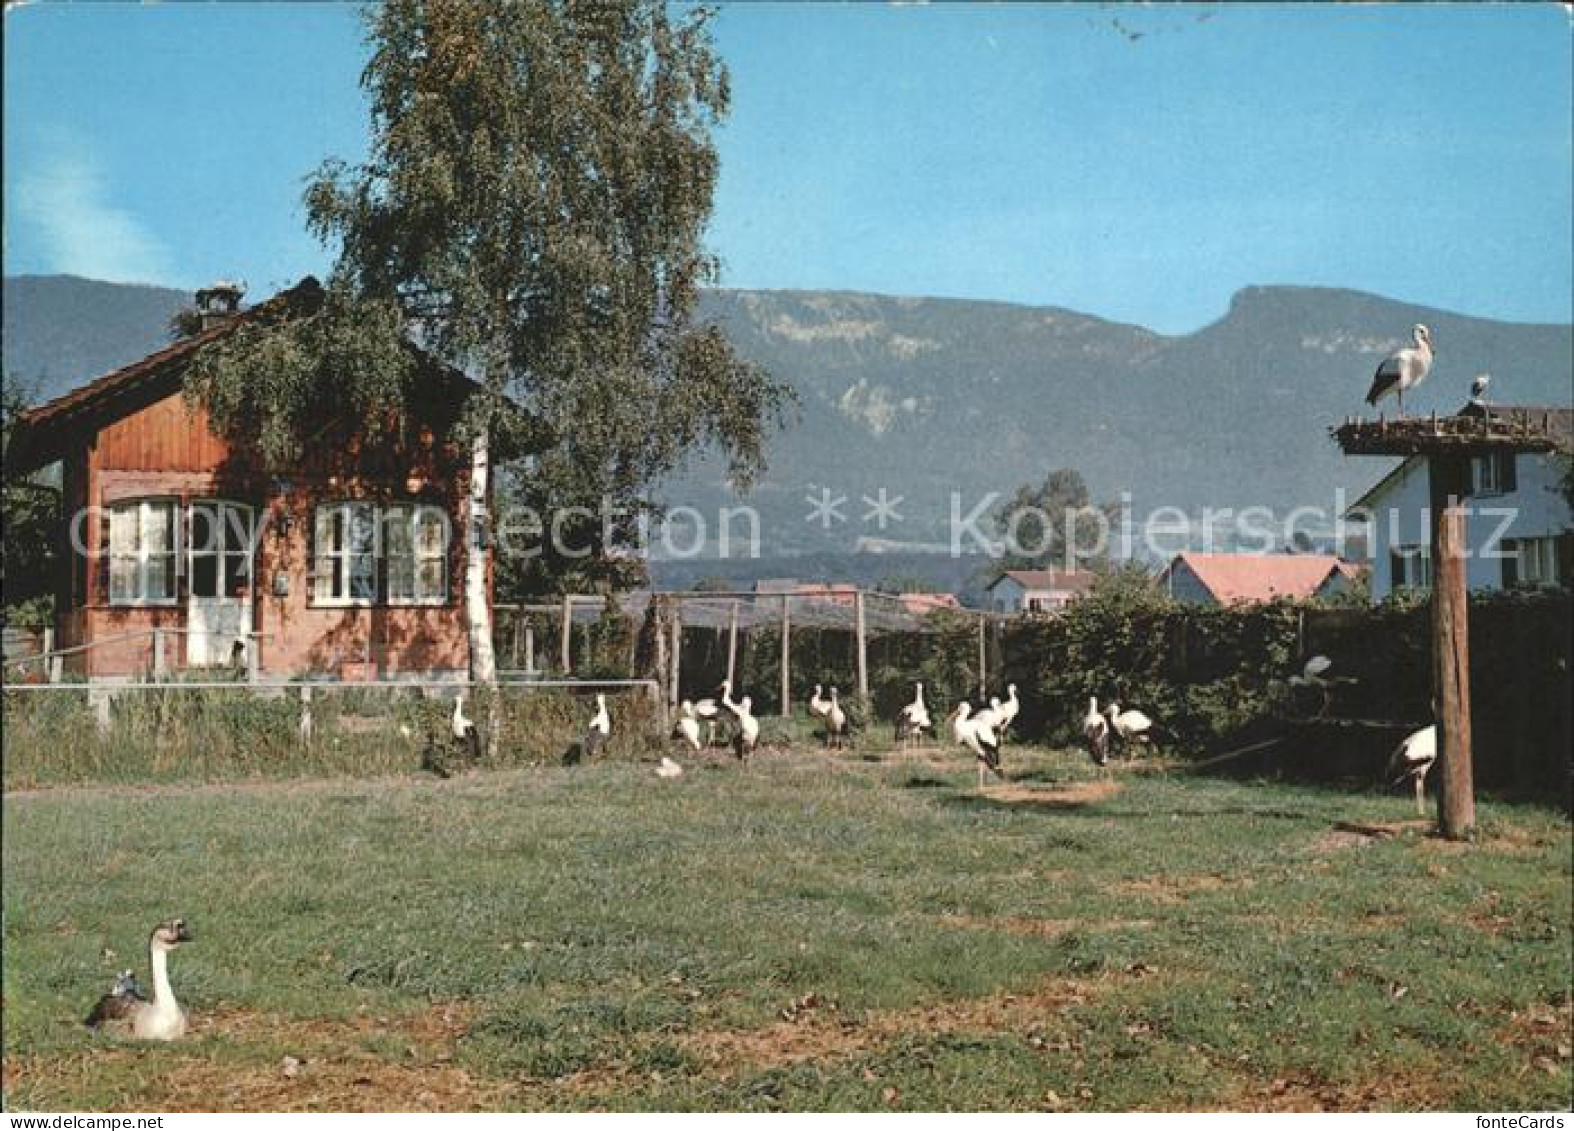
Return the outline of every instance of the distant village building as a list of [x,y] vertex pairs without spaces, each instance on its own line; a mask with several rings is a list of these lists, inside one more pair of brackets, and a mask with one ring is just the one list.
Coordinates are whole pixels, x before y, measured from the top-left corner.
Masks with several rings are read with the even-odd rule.
[[1292,554],[1203,553],[1187,551],[1176,555],[1157,579],[1156,586],[1181,603],[1224,606],[1245,603],[1262,603],[1278,599],[1305,599],[1326,598],[1349,590],[1358,576],[1357,568],[1332,555]]
[[469,468],[468,454],[447,438],[474,383],[415,351],[426,372],[401,429],[369,437],[358,426],[329,419],[291,467],[268,466],[259,454],[216,433],[203,410],[183,397],[183,375],[195,354],[252,318],[303,317],[321,307],[323,289],[311,278],[246,312],[236,310],[237,290],[205,291],[195,334],[22,414],[7,457],[9,476],[60,463],[63,561],[56,597],[57,648],[85,647],[72,667],[92,678],[143,676],[161,670],[241,666],[273,678],[321,674],[345,678],[403,675],[463,675],[469,662],[462,589],[465,554],[462,519]]
[[1072,601],[1087,594],[1094,584],[1095,574],[1085,570],[1008,570],[987,587],[989,609],[994,611],[1012,613],[1051,613],[1061,611]]
[[[1470,507],[1466,522],[1467,543],[1466,586],[1474,591],[1537,585],[1570,585],[1574,580],[1574,518],[1560,485],[1574,449],[1574,408],[1536,406],[1467,407],[1462,414],[1481,413],[1503,420],[1520,413],[1539,423],[1544,421],[1559,450],[1548,454],[1502,452],[1472,458]],[[1412,456],[1404,460],[1357,501],[1345,517],[1370,517],[1373,564],[1370,593],[1374,602],[1402,590],[1422,591],[1431,589],[1429,473],[1426,457]]]

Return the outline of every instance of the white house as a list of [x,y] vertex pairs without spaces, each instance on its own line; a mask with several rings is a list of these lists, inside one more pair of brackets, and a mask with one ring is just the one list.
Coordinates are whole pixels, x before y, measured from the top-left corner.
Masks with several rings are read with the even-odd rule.
[[[1503,589],[1517,585],[1569,585],[1574,571],[1574,516],[1562,491],[1562,482],[1574,444],[1574,409],[1493,406],[1485,410],[1495,416],[1528,413],[1532,419],[1544,418],[1559,450],[1553,453],[1501,453],[1473,459],[1467,527],[1466,585],[1473,590]],[[1373,563],[1369,593],[1375,602],[1398,590],[1431,588],[1429,475],[1425,458],[1413,456],[1404,460],[1356,502],[1345,518],[1370,520]]]
[[1086,594],[1092,587],[1095,577],[1092,572],[1083,570],[1008,570],[988,586],[989,606],[993,611],[1024,613],[1047,613],[1061,610],[1071,601]]

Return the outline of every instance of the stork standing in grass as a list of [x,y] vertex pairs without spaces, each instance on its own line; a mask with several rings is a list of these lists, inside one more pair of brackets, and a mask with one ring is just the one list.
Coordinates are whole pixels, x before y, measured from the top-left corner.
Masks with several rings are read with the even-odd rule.
[[1000,758],[999,743],[989,719],[982,714],[972,715],[971,704],[964,700],[957,708],[953,716],[953,736],[957,744],[971,751],[977,760],[980,790],[984,786],[986,768],[1004,781]]
[[1314,689],[1320,694],[1320,705],[1316,717],[1321,717],[1328,709],[1330,698],[1329,682],[1325,677],[1333,665],[1333,661],[1323,655],[1313,655],[1304,665],[1301,673],[1290,676],[1287,682],[1292,688],[1309,687]]
[[757,745],[760,730],[758,721],[752,714],[752,702],[750,696],[745,696],[735,704],[730,699],[724,700],[737,719],[738,726],[733,738],[734,753],[740,762],[745,761],[748,755],[754,751]]
[[589,723],[584,737],[578,747],[566,761],[570,764],[578,763],[581,752],[586,759],[595,757],[610,737],[611,730],[610,717],[603,693],[596,693],[597,709]]
[[680,704],[679,716],[671,733],[672,739],[683,739],[696,753],[702,749],[698,720],[695,715],[694,704],[687,699]]
[[1387,768],[1391,786],[1396,786],[1408,777],[1413,783],[1416,806],[1418,815],[1425,816],[1424,791],[1426,775],[1436,760],[1437,754],[1437,729],[1435,724],[1415,731],[1402,741],[1392,755]]
[[1011,683],[1007,689],[1008,693],[1005,701],[1000,701],[997,709],[998,717],[997,730],[1000,740],[1003,745],[1009,733],[1020,710],[1020,702],[1017,695],[1017,684]]
[[479,761],[481,750],[479,733],[473,721],[464,712],[465,693],[461,690],[456,696],[451,722],[451,733],[454,739],[463,746],[469,759],[474,763]]
[[1097,697],[1090,697],[1088,709],[1082,720],[1082,733],[1090,756],[1095,764],[1102,770],[1107,769],[1110,731],[1110,722],[1099,712]]
[[916,683],[915,699],[900,710],[896,723],[895,738],[904,744],[921,741],[924,732],[933,730],[933,724],[924,700],[923,683]]
[[1135,710],[1122,711],[1118,703],[1112,702],[1105,713],[1114,732],[1121,740],[1123,749],[1129,758],[1131,744],[1149,742],[1153,721],[1141,711]]
[[815,684],[813,693],[808,702],[808,712],[812,718],[824,719],[828,715],[831,705],[830,701],[823,696],[823,689],[821,684]]
[[1403,393],[1420,384],[1428,374],[1433,364],[1434,350],[1429,329],[1424,324],[1416,324],[1412,331],[1414,345],[1397,350],[1384,359],[1378,366],[1366,399],[1368,405],[1375,406],[1387,394],[1394,393],[1398,399],[1399,413],[1403,418]]
[[714,745],[716,726],[722,715],[723,709],[732,707],[729,701],[731,689],[731,680],[724,680],[720,686],[720,698],[705,698],[693,703],[694,713],[698,719],[707,723],[707,745]]
[[838,690],[834,685],[830,690],[829,706],[825,716],[826,743],[828,748],[834,746],[840,748],[844,747],[849,724],[847,715],[839,703]]

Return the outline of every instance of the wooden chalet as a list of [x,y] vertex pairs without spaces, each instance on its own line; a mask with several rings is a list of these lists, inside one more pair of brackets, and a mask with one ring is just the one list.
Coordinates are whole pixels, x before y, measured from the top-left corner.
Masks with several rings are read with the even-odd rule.
[[461,676],[468,671],[468,643],[463,612],[464,522],[469,454],[448,438],[474,383],[418,352],[421,399],[383,434],[373,436],[342,420],[326,419],[291,467],[269,466],[252,447],[218,435],[202,409],[183,396],[183,379],[192,357],[250,320],[305,317],[322,307],[323,288],[311,278],[242,313],[237,287],[199,292],[200,331],[23,414],[7,456],[8,476],[60,463],[63,566],[57,590],[56,648],[75,649],[71,670],[95,679],[139,677],[182,669],[220,668],[273,678],[319,677],[351,679]]

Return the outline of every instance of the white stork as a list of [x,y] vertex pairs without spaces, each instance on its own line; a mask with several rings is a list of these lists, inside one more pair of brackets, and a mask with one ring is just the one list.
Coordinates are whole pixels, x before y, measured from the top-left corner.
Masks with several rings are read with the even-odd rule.
[[1330,698],[1329,682],[1325,677],[1333,665],[1333,661],[1321,654],[1313,656],[1306,661],[1301,673],[1290,676],[1287,682],[1292,688],[1309,687],[1315,689],[1321,697],[1320,706],[1317,714],[1320,718],[1328,709]]
[[1421,383],[1428,374],[1433,363],[1434,351],[1429,330],[1425,325],[1416,324],[1412,331],[1414,346],[1399,349],[1384,359],[1377,368],[1366,399],[1368,405],[1375,406],[1381,398],[1392,392],[1397,396],[1400,416],[1403,417],[1403,393]]
[[1481,373],[1474,378],[1471,386],[1469,403],[1473,406],[1486,408],[1485,393],[1492,379],[1489,373]]
[[611,730],[610,717],[603,693],[596,693],[597,709],[588,726],[582,745],[586,758],[594,757],[610,737]]
[[1149,741],[1149,733],[1153,726],[1153,721],[1141,711],[1135,710],[1121,711],[1118,703],[1112,702],[1106,711],[1106,715],[1114,732],[1121,740],[1124,748],[1129,753],[1129,744]]
[[760,729],[758,721],[752,714],[752,702],[750,696],[745,696],[736,703],[728,699],[724,700],[737,719],[738,728],[733,738],[734,753],[740,762],[745,760],[748,754],[753,752],[757,744]]
[[990,723],[983,715],[971,716],[971,704],[964,700],[957,708],[953,717],[953,735],[956,742],[973,753],[978,764],[979,788],[984,786],[986,768],[1003,780],[998,740]]
[[479,761],[480,753],[480,743],[478,731],[473,721],[464,714],[465,693],[461,690],[456,696],[451,723],[451,731],[454,738],[463,744],[471,761]]
[[1096,765],[1102,769],[1108,766],[1108,752],[1110,724],[1099,710],[1097,697],[1090,697],[1088,710],[1084,716],[1082,730],[1089,754]]
[[698,720],[695,715],[694,703],[685,699],[680,705],[678,718],[671,733],[671,738],[675,740],[680,738],[689,744],[694,751],[698,752],[702,749]]
[[839,704],[838,689],[833,685],[830,690],[829,706],[825,715],[825,727],[827,748],[834,746],[841,749],[844,745],[848,729],[848,717]]
[[1426,775],[1436,760],[1437,754],[1437,729],[1435,723],[1414,732],[1400,743],[1391,757],[1386,771],[1391,780],[1390,785],[1395,786],[1407,778],[1413,781],[1417,814],[1425,816],[1424,787]]
[[699,720],[707,723],[707,745],[715,745],[715,731],[723,709],[731,707],[730,698],[731,684],[729,680],[723,680],[720,689],[720,700],[708,697],[697,701],[693,704],[694,713]]
[[998,708],[999,718],[997,727],[1002,744],[1013,726],[1021,705],[1017,695],[1017,685],[1011,682],[1007,689],[1008,693],[1007,697]]
[[808,702],[808,710],[811,717],[823,719],[829,714],[831,702],[823,697],[822,684],[815,684],[813,693]]
[[921,740],[924,732],[933,730],[933,724],[924,701],[923,683],[916,683],[915,699],[900,710],[897,721],[895,737],[900,741]]

